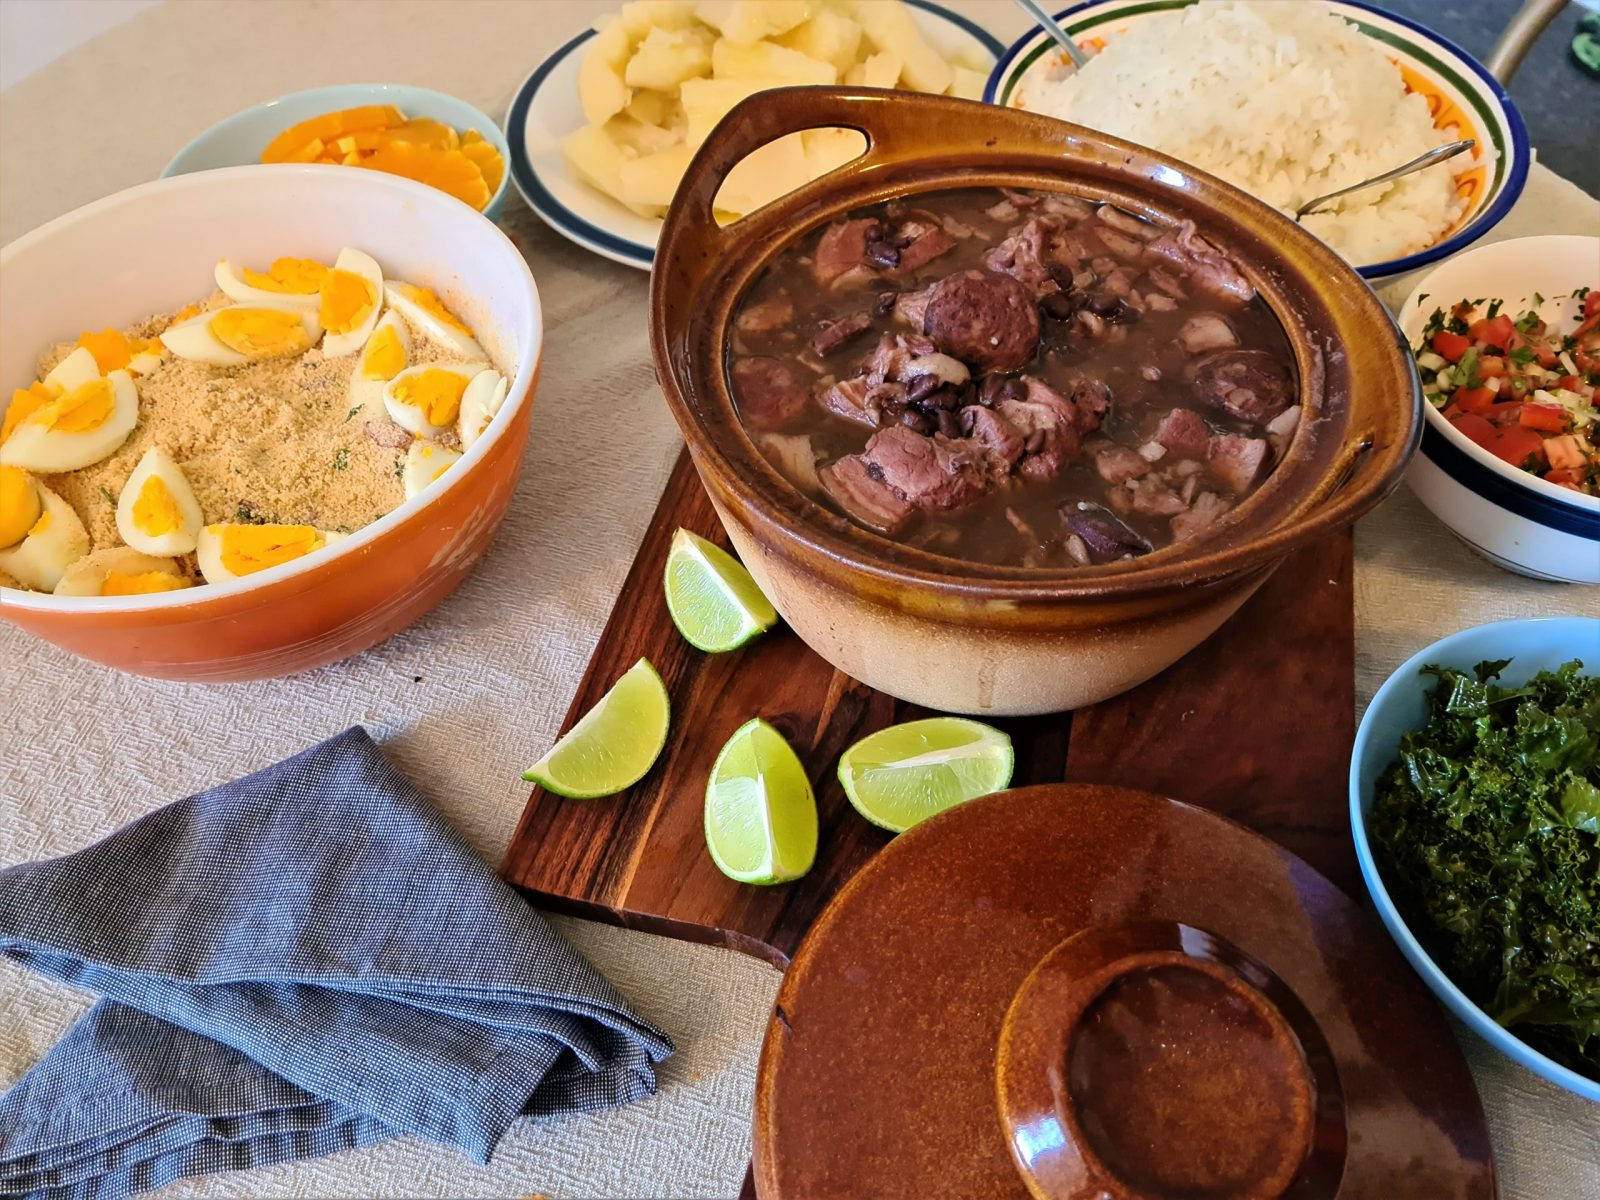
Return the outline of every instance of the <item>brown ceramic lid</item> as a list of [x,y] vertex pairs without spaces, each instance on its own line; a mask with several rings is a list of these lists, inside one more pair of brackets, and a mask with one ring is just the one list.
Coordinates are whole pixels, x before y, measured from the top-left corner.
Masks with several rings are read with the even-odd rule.
[[807,936],[784,979],[762,1053],[756,1096],[755,1179],[764,1200],[957,1196],[1061,1200],[1314,1200],[1325,1197],[1487,1200],[1497,1194],[1486,1130],[1472,1080],[1435,1003],[1376,927],[1320,875],[1278,846],[1214,814],[1142,792],[1081,785],[1051,785],[998,794],[956,809],[895,839],[840,894]]

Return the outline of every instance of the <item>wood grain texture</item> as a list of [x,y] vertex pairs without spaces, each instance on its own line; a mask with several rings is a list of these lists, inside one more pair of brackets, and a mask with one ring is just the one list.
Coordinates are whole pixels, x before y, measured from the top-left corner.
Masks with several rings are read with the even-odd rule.
[[[841,675],[783,628],[730,655],[702,655],[675,633],[660,585],[671,535],[680,526],[728,545],[686,453],[675,468],[562,728],[568,728],[640,657],[653,662],[671,694],[674,730],[658,763],[637,786],[606,800],[569,800],[535,788],[501,866],[501,874],[541,906],[679,938],[728,946],[784,967],[813,919],[841,887],[890,837],[855,814],[833,774],[838,757],[853,741],[888,724],[930,715]],[[1223,629],[1173,668],[1129,693],[1076,713],[995,721],[1015,740],[1017,786],[1071,779],[1144,788],[1212,808],[1281,842],[1348,891],[1358,891],[1343,802],[1354,710],[1351,538],[1343,535],[1294,555]],[[705,782],[718,750],[737,727],[758,714],[784,733],[807,766],[819,804],[820,842],[816,866],[796,883],[765,889],[736,883],[719,873],[704,846],[701,815]]]

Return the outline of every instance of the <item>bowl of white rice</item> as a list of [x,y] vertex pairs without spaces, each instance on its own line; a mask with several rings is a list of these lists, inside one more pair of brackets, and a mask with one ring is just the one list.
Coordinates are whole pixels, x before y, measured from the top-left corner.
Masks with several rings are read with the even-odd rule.
[[1056,19],[1092,57],[1080,70],[1038,29],[1023,37],[1000,59],[988,82],[985,100],[1048,115],[1157,149],[1218,177],[1291,214],[1306,201],[1391,169],[1444,142],[1473,137],[1477,149],[1401,179],[1342,197],[1302,221],[1370,281],[1398,276],[1447,256],[1475,241],[1502,219],[1522,192],[1529,165],[1528,139],[1521,117],[1499,83],[1476,60],[1443,38],[1403,18],[1346,0],[1090,0],[1058,14]]

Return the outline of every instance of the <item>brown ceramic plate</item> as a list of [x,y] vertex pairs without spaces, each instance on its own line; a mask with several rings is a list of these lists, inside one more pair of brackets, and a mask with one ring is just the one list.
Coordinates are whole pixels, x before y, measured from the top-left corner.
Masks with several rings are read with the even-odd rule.
[[1498,1194],[1487,1132],[1474,1085],[1439,1009],[1390,944],[1341,892],[1289,852],[1215,814],[1147,793],[1100,786],[1050,785],[1001,793],[948,812],[899,837],[854,878],[812,928],[784,979],[762,1051],[755,1102],[755,1179],[762,1198],[1037,1197],[1107,1200],[1342,1198],[1346,1200],[1488,1200]]

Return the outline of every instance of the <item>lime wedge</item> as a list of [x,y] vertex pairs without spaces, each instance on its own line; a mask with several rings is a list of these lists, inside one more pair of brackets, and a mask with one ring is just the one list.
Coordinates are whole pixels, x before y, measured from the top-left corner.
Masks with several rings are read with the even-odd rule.
[[775,624],[778,615],[744,566],[718,546],[681,527],[674,535],[663,576],[666,602],[674,624],[687,641],[704,652],[719,653],[736,649]]
[[810,782],[801,763],[780,732],[758,717],[741,726],[726,743],[715,761],[706,790],[704,821],[706,844],[717,867],[736,881],[766,885],[790,881],[804,875],[814,863],[818,839],[818,816]]
[[837,775],[851,803],[867,820],[895,832],[902,832],[933,815],[977,797],[1007,787],[1015,764],[1012,743],[1006,734],[980,722],[956,717],[937,717],[887,727],[857,742],[841,756]]
[[636,783],[652,767],[664,744],[669,724],[670,704],[664,684],[650,662],[642,658],[541,758],[521,776],[557,794],[575,798],[592,798],[614,794]]

